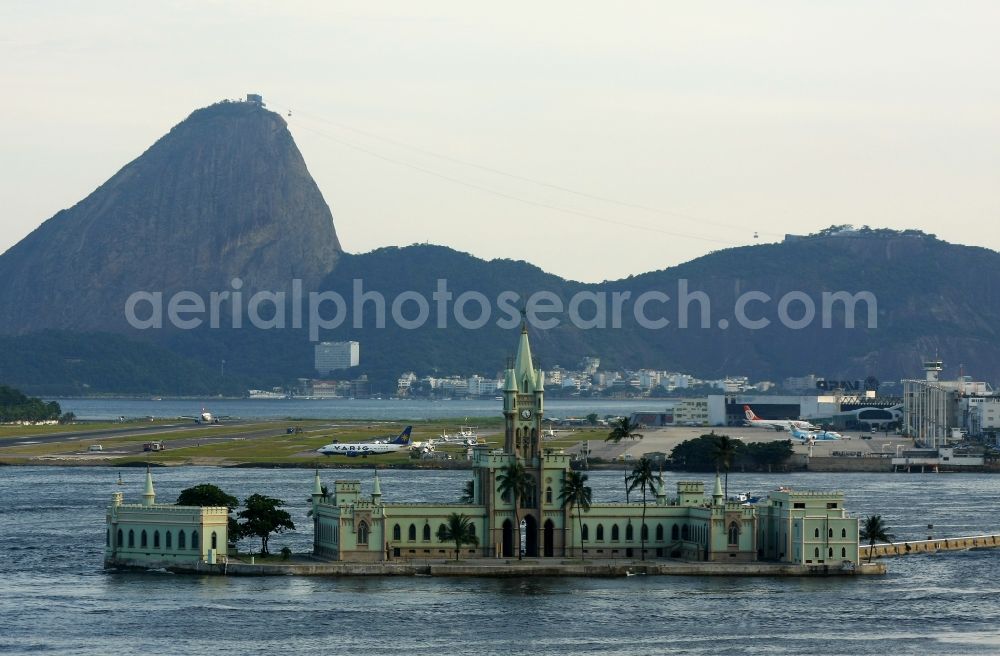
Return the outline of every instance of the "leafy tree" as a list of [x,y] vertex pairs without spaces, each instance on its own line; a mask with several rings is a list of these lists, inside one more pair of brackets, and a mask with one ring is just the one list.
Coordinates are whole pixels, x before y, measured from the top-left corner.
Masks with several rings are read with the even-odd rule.
[[237,498],[226,493],[217,486],[210,484],[200,484],[181,491],[175,505],[207,507],[226,507],[233,510],[240,505]]
[[520,525],[519,507],[521,500],[531,495],[534,488],[534,478],[525,469],[523,464],[518,460],[503,467],[497,477],[498,489],[502,497],[511,499],[513,504],[515,523],[517,527],[518,535],[517,549],[518,559],[522,559],[521,547],[522,533]]
[[731,438],[725,435],[715,436],[715,442],[713,451],[715,459],[716,469],[717,475],[721,468],[725,474],[725,499],[728,499],[728,474],[736,453],[738,441]]
[[448,517],[446,523],[438,527],[437,538],[439,542],[454,542],[455,546],[455,554],[456,562],[459,558],[460,550],[463,544],[468,544],[477,546],[479,542],[478,538],[475,533],[473,524],[469,518],[462,514],[456,513],[451,513]]
[[619,417],[612,425],[612,429],[605,441],[610,441],[615,443],[619,443],[624,439],[634,440],[643,438],[642,434],[636,432],[640,424],[631,422],[630,417]]
[[599,418],[597,413],[589,413],[586,417],[587,422],[591,426],[596,426]]
[[0,386],[0,423],[49,421],[59,419],[61,412],[59,404],[55,402],[45,402],[38,398],[28,397],[16,389],[5,386]]
[[679,468],[690,471],[712,471],[715,465],[714,451],[717,437],[713,434],[706,434],[694,439],[686,440],[674,447],[671,453],[671,459]]
[[588,475],[577,471],[569,471],[566,475],[559,496],[562,509],[576,507],[578,515],[578,524],[581,534],[580,542],[581,550],[581,557],[584,558],[582,546],[582,512],[590,510],[592,495],[592,489],[586,485]]
[[743,454],[754,468],[768,470],[773,466],[778,466],[782,464],[793,455],[793,447],[790,439],[781,441],[763,442],[752,443],[745,446],[738,442],[738,453]]
[[[231,512],[239,506],[239,502],[237,498],[226,493],[217,486],[210,484],[200,484],[181,491],[175,505],[205,507],[225,507]],[[241,528],[233,517],[228,516],[228,544],[235,544],[241,536]]]
[[268,555],[268,541],[272,533],[281,533],[287,530],[296,530],[288,512],[280,509],[284,505],[284,501],[259,494],[253,494],[244,500],[245,509],[238,513],[238,517],[244,521],[240,525],[240,535],[246,537],[259,537],[261,541],[261,555]]
[[642,515],[642,524],[640,528],[640,535],[641,545],[640,558],[644,560],[645,552],[646,530],[646,522],[645,524],[647,501],[647,490],[655,495],[657,492],[657,484],[660,480],[658,475],[653,472],[652,465],[652,461],[647,458],[643,457],[639,461],[628,478],[629,492],[638,488],[642,493],[642,502],[643,506]]
[[860,536],[861,540],[869,542],[869,555],[868,562],[871,562],[874,544],[878,541],[892,543],[894,536],[888,532],[889,528],[883,521],[880,515],[868,515],[861,526]]
[[470,480],[464,483],[462,495],[460,498],[460,503],[471,504],[474,502],[475,495],[474,492],[474,481]]

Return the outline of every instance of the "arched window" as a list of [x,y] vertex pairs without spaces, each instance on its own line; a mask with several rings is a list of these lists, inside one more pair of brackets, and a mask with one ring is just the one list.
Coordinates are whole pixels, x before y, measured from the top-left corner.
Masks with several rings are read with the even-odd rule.
[[410,524],[408,532],[408,540],[412,542],[416,541],[416,527],[414,524]]
[[132,549],[135,545],[135,539],[134,530],[130,529],[128,536],[128,547]]
[[199,538],[197,530],[192,531],[191,543],[191,548],[196,550],[199,549]]
[[689,540],[690,536],[689,526],[687,524],[683,524],[681,532],[681,538],[686,541]]
[[423,541],[431,541],[431,529],[429,524],[425,524],[423,528]]
[[123,536],[123,532],[122,529],[118,529],[117,534],[117,546],[121,548],[124,544]]
[[817,546],[814,550],[814,556],[815,558],[819,558],[819,549]]
[[846,548],[842,548],[841,551],[841,556],[842,558],[846,558]]
[[662,524],[658,524],[656,530],[656,541],[663,541],[664,537],[664,529]]
[[739,526],[736,522],[732,522],[729,526],[728,533],[728,545],[734,546],[739,544],[739,537],[740,531]]
[[619,528],[617,524],[613,524],[611,530],[611,541],[618,541],[620,536],[619,535]]
[[172,548],[172,535],[170,531],[166,532],[165,542],[165,546],[168,550]]
[[393,540],[397,541],[401,541],[401,528],[399,524],[395,524],[393,528]]
[[545,493],[545,500],[547,504],[551,504],[553,501],[553,491],[551,486],[547,486]]
[[154,548],[159,548],[160,546],[160,534],[158,530],[155,530],[153,536],[153,544]]
[[649,540],[649,536],[648,525],[644,524],[643,523],[641,530],[641,539],[647,541]]
[[440,536],[446,529],[445,525],[443,523],[439,525],[439,528],[436,534]]
[[831,526],[828,531],[828,536],[829,538],[833,538],[833,530]]
[[367,545],[369,536],[369,528],[366,522],[362,521],[358,524],[357,533],[357,541],[359,545]]
[[846,528],[842,528],[842,538],[846,538],[847,537],[846,532]]
[[588,525],[584,524],[581,527],[581,541],[589,541],[589,534]]
[[476,534],[476,527],[474,523],[470,522],[469,525],[469,531],[470,535],[475,536]]
[[627,524],[625,532],[625,539],[630,542],[634,537],[632,524]]
[[675,541],[679,539],[679,528],[677,524],[673,524],[671,530],[671,539]]
[[217,534],[214,530],[211,535],[211,549],[213,550],[217,549]]
[[815,538],[819,538],[819,531],[818,526],[814,531],[814,536]]
[[596,540],[599,542],[604,541],[604,528],[602,524],[598,524],[596,528]]
[[829,549],[828,557],[832,558],[834,555],[834,551],[832,547]]
[[186,535],[184,530],[180,530],[178,537],[178,549],[186,549]]
[[142,529],[140,536],[140,547],[148,547],[148,539],[146,529]]

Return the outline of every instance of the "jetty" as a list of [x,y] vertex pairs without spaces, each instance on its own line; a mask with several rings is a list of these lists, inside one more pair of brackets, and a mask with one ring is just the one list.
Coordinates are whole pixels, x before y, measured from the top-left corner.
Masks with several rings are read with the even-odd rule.
[[993,548],[1000,548],[1000,534],[920,540],[877,544],[872,547],[867,545],[859,545],[859,560],[865,560],[872,558],[891,557],[941,552],[946,551],[958,551]]

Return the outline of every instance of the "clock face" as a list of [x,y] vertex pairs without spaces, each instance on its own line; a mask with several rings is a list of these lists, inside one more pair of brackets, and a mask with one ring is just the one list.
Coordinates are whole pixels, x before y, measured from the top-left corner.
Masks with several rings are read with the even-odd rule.
[[529,409],[525,409],[520,412],[522,419],[530,419],[531,415],[531,411]]

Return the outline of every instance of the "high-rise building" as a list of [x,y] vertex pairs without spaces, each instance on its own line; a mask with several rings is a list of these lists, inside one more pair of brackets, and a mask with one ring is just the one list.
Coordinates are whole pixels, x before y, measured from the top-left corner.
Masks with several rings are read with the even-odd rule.
[[359,365],[360,359],[360,343],[355,341],[346,342],[322,342],[315,345],[315,369],[321,377],[327,375],[332,371],[348,369]]

